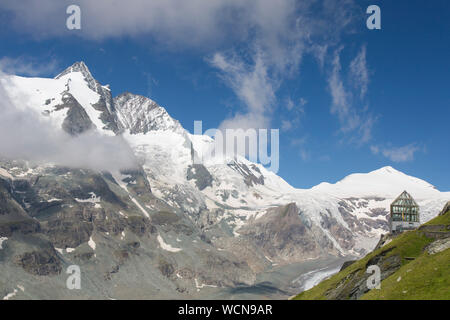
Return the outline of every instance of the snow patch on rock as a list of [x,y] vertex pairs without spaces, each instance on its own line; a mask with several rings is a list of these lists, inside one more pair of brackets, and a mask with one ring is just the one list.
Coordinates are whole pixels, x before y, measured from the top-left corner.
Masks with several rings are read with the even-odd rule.
[[179,252],[183,250],[181,248],[177,248],[173,247],[169,244],[166,243],[160,235],[158,235],[157,238],[158,242],[162,249],[171,252]]

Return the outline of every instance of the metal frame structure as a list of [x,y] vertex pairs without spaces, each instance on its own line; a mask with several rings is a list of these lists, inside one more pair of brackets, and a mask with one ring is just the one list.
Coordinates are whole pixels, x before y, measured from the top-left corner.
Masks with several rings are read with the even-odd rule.
[[419,207],[417,203],[407,191],[403,191],[390,205],[390,228],[391,232],[401,232],[404,230],[408,230],[417,228],[420,224],[420,216]]

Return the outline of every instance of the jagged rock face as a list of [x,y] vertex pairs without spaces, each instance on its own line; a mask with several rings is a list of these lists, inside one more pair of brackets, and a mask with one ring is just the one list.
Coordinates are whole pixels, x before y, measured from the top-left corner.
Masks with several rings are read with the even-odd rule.
[[353,233],[348,229],[344,227],[333,217],[327,213],[321,213],[322,221],[321,225],[324,229],[328,230],[339,243],[342,248],[349,250],[354,247],[355,243],[355,239],[353,237]]
[[81,61],[82,62],[77,62],[56,76],[55,79],[59,79],[63,77],[68,74],[75,72],[81,72],[83,76],[83,77],[87,83],[87,86],[92,90],[97,92],[99,89],[99,85],[98,81],[95,80],[92,75],[85,63]]
[[301,261],[318,257],[325,252],[327,248],[332,247],[332,243],[323,243],[315,238],[311,225],[302,221],[299,215],[299,210],[294,202],[285,206],[269,209],[264,216],[254,221],[251,221],[239,230],[240,234],[254,243],[256,247],[263,249],[264,253],[273,260],[278,261]]
[[449,211],[450,209],[450,201],[448,201],[445,205],[441,212],[440,211],[439,215],[443,215]]
[[[117,285],[124,281],[141,293],[140,298],[154,298],[163,296],[168,297],[190,297],[198,295],[202,286],[223,287],[253,283],[255,276],[247,263],[229,253],[225,255],[217,250],[206,235],[185,216],[153,196],[142,171],[129,171],[113,176],[82,169],[73,169],[53,166],[28,168],[24,163],[13,161],[0,161],[2,167],[17,168],[13,171],[23,177],[10,179],[0,176],[1,212],[8,220],[0,218],[0,238],[4,239],[0,253],[0,264],[10,278],[9,282],[30,285],[36,280],[29,276],[50,277],[62,282],[59,286],[64,286],[64,280],[59,277],[68,265],[75,264],[89,274],[95,286],[88,289],[86,297],[104,297],[105,291],[112,292]],[[175,255],[172,248],[181,245],[177,238],[183,243],[179,253]],[[153,281],[141,283],[141,272]],[[50,297],[59,298],[70,295],[68,290],[61,296],[52,295],[50,290]],[[130,273],[130,269],[143,271]],[[143,210],[149,213],[149,218],[144,214]]]
[[[340,282],[333,289],[328,291],[326,295],[327,299],[334,300],[357,300],[370,290],[367,286],[367,281],[371,274],[365,272],[369,266],[376,265],[380,267],[380,280],[382,281],[397,271],[402,266],[400,256],[394,255],[389,256],[388,254],[393,248],[383,251],[368,261],[364,269],[357,269],[350,273]],[[347,267],[352,264],[353,260],[345,266]]]
[[448,236],[445,238],[436,240],[426,247],[427,252],[430,254],[435,254],[443,251],[449,248],[450,248],[450,237]]
[[[372,229],[377,229],[388,230],[388,224],[386,220],[386,217],[389,213],[387,209],[382,207],[383,204],[380,204],[380,207],[376,207],[369,205],[372,203],[382,202],[387,199],[381,198],[376,198],[360,199],[348,198],[350,199],[345,199],[339,202],[339,211],[346,222],[349,225],[355,230],[363,231],[368,231]],[[352,213],[362,209],[366,217],[362,217],[358,218]]]
[[244,181],[246,185],[250,187],[257,184],[264,185],[264,177],[258,167],[254,165],[251,166],[252,170],[251,171],[247,165],[236,162],[231,163],[227,165],[229,166],[236,171],[244,177]]
[[14,189],[13,182],[9,179],[5,179],[0,176],[0,237],[9,237],[15,232],[20,232],[24,234],[28,234],[36,232],[40,230],[40,224],[31,218],[16,200],[12,193]]
[[49,248],[38,251],[27,252],[14,258],[14,263],[21,267],[26,271],[31,274],[39,276],[51,276],[55,275],[60,274],[62,269],[60,260],[58,256],[56,251],[52,248]]
[[106,130],[110,130],[116,134],[118,134],[120,131],[116,114],[114,112],[114,106],[111,94],[109,90],[103,89],[101,96],[98,102],[92,105],[97,111],[101,112],[99,119],[105,124],[103,128]]
[[[91,106],[96,110],[100,112],[100,119],[104,125],[102,128],[106,130],[110,130],[117,134],[119,132],[118,121],[115,112],[115,108],[110,89],[107,87],[103,86],[95,79],[94,79],[87,66],[82,62],[77,62],[54,78],[56,79],[60,79],[75,72],[80,72],[85,80],[88,87],[99,95],[99,100]],[[81,128],[75,133],[80,133],[91,128],[89,125]],[[74,99],[79,106],[78,102],[72,95],[70,103],[73,104]],[[84,114],[81,120],[80,118],[78,121],[86,121],[86,117]],[[70,115],[68,115],[65,121],[71,122],[75,120],[72,119],[67,119]],[[63,100],[65,105],[64,96],[68,94],[67,92],[63,94]],[[77,116],[81,113],[78,107],[77,112]],[[67,89],[70,87],[70,80],[67,85]],[[67,132],[66,128],[63,127]]]
[[187,173],[187,177],[186,177],[188,181],[193,180],[195,180],[196,185],[200,191],[204,190],[207,187],[211,187],[212,185],[213,178],[211,174],[209,172],[204,165],[198,164],[194,164],[189,166],[188,165]]
[[62,127],[66,132],[72,135],[77,135],[94,128],[95,126],[90,119],[88,115],[84,109],[73,96],[69,93],[64,93],[62,99],[64,104],[56,106],[56,109],[68,108],[67,115],[63,122]]
[[19,206],[12,196],[10,195],[11,187],[10,181],[4,179],[0,179],[0,215],[3,216],[5,215],[16,216],[24,215],[24,211],[20,205]]
[[157,130],[172,130],[181,131],[182,129],[180,124],[169,116],[166,110],[158,105],[150,99],[145,97],[128,93],[124,93],[115,98],[114,99],[114,104],[117,110],[117,113],[122,129],[128,129],[131,134],[144,134],[150,131]]

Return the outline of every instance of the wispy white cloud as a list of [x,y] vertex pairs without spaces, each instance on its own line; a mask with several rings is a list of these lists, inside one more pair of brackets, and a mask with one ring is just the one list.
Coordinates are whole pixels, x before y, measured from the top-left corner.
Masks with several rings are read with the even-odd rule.
[[360,99],[364,98],[366,94],[368,89],[369,79],[369,73],[367,65],[366,56],[366,46],[362,46],[360,51],[356,57],[351,61],[350,66],[350,70],[354,86],[360,90]]
[[281,123],[281,131],[290,131],[299,127],[301,121],[305,114],[305,105],[309,102],[305,99],[301,97],[296,103],[292,98],[288,97],[285,103],[285,107],[287,111],[287,115],[282,116]]
[[308,137],[306,136],[302,136],[304,137],[296,138],[292,139],[290,143],[292,147],[294,147],[298,149],[298,152],[300,157],[303,161],[307,161],[310,160],[311,156],[311,152],[307,150],[306,144],[308,140]]
[[301,107],[305,106],[308,102],[306,99],[302,98],[301,97],[299,103],[300,107]]
[[406,162],[414,160],[415,154],[423,149],[416,144],[412,143],[404,146],[398,147],[391,147],[393,146],[386,147],[376,146],[374,145],[370,148],[373,154],[380,154],[394,162]]
[[291,145],[294,146],[300,146],[304,145],[307,141],[307,137],[306,136],[302,136],[304,137],[296,138],[292,139],[291,141]]
[[296,102],[290,97],[289,96],[286,100],[285,105],[287,110],[289,111],[293,111],[297,113],[304,113],[304,108],[308,101],[302,97]]
[[333,62],[332,60],[332,70],[328,80],[329,87],[332,99],[331,113],[337,115],[342,126],[342,131],[350,131],[356,128],[359,123],[359,119],[355,118],[355,114],[350,114],[351,109],[350,106],[350,102],[351,98],[349,92],[345,89],[344,84],[341,78],[341,74],[340,52],[342,49],[342,47],[335,51]]
[[370,115],[365,119],[364,123],[360,126],[359,130],[360,136],[360,143],[364,144],[365,143],[369,142],[372,138],[372,132],[374,125],[376,122],[378,118]]
[[[328,84],[330,93],[332,98],[331,113],[337,116],[340,123],[340,129],[343,134],[352,134],[357,133],[349,141],[359,144],[367,143],[371,139],[373,126],[377,119],[368,112],[368,108],[363,99],[367,90],[368,78],[367,68],[365,62],[365,47],[363,47],[354,60],[350,63],[350,80],[357,83],[360,90],[359,99],[355,97],[354,92],[344,83],[342,65],[341,66],[340,55],[344,47],[339,47],[334,53],[334,57],[331,64],[331,71],[328,77]],[[364,107],[357,107],[364,104]]]
[[243,102],[245,107],[244,112],[238,113],[231,118],[224,120],[220,127],[223,128],[240,128],[244,129],[253,128],[267,128],[269,124],[269,115],[271,111],[270,107],[274,104],[275,98],[274,85],[268,75],[267,67],[261,56],[255,56],[254,66],[249,66],[243,63],[240,58],[233,55],[227,57],[220,53],[216,53],[210,61],[210,63],[221,71],[220,75],[224,80],[233,90],[239,99]]
[[311,157],[310,153],[305,149],[301,149],[300,152],[300,156],[303,161],[308,161]]
[[322,162],[326,162],[331,161],[331,157],[328,155],[323,155],[319,157],[318,160]]
[[29,57],[23,56],[13,58],[9,57],[4,57],[0,58],[0,70],[5,73],[10,74],[20,75],[27,76],[34,76],[51,75],[55,74],[59,67],[58,62],[54,59],[44,61]]
[[[327,48],[338,42],[344,28],[352,22],[353,2],[349,0],[339,2],[331,0],[320,3],[312,0],[275,2],[270,0],[261,0],[253,3],[252,12],[248,17],[252,37],[246,38],[246,50],[242,50],[240,46],[225,53],[220,51],[215,53],[209,62],[220,71],[222,77],[246,106],[243,112],[239,111],[234,115],[222,123],[221,127],[234,126],[249,123],[255,126],[267,126],[271,124],[273,112],[277,107],[277,90],[284,80],[299,72],[299,66],[305,54],[309,53],[318,54],[318,60],[323,62],[326,57]],[[282,126],[286,130],[295,126],[294,122],[283,119]]]
[[282,120],[281,123],[281,130],[284,131],[288,131],[294,128],[294,124],[293,121],[287,120]]

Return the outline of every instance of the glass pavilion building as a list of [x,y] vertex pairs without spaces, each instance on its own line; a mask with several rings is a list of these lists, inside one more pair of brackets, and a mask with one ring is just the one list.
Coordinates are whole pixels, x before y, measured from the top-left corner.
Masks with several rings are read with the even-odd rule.
[[411,196],[408,192],[404,191],[390,204],[390,230],[392,233],[399,232],[406,230],[416,229],[420,225],[419,212],[419,207],[415,200]]

